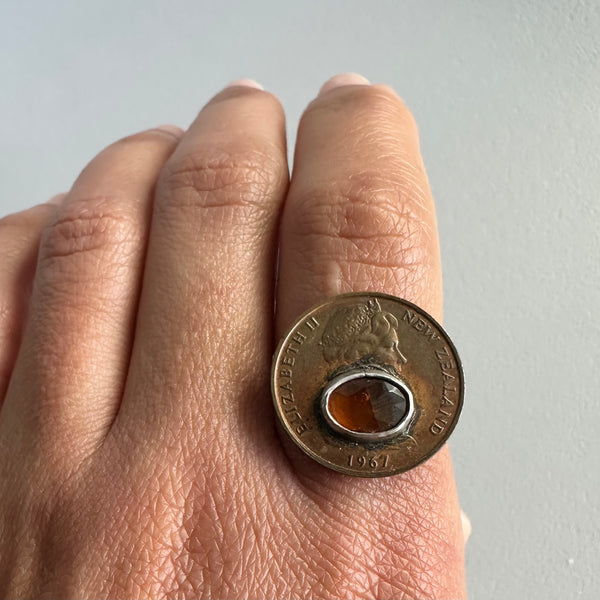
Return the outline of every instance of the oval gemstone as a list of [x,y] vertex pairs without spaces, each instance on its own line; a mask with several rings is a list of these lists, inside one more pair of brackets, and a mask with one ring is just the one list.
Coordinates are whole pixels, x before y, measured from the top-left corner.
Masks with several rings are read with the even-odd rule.
[[391,382],[380,378],[364,376],[344,382],[331,391],[328,400],[328,407],[331,417],[340,425],[346,429],[358,433],[378,433],[387,431],[398,425],[406,414],[408,409],[408,400],[403,390]]

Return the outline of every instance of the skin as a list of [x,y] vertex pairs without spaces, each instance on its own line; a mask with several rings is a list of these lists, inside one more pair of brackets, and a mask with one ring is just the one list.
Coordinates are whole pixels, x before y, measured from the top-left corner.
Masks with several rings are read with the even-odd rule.
[[317,465],[279,437],[270,398],[269,373],[275,343],[298,315],[317,301],[342,292],[372,290],[395,294],[418,304],[440,321],[442,314],[441,268],[434,206],[421,156],[414,118],[392,89],[346,74],[330,80],[301,117],[292,174],[288,178],[284,112],[276,97],[245,80],[220,92],[204,107],[186,133],[172,127],[145,131],[114,143],[91,160],[66,196],[0,220],[0,403],[0,593],[3,597],[220,598],[465,598],[464,538],[448,447],[420,466],[400,476],[373,480],[347,477]]

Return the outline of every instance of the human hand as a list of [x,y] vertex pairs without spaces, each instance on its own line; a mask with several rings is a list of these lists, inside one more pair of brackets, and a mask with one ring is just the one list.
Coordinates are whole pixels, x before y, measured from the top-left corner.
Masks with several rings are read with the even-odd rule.
[[[329,81],[301,118],[289,188],[283,111],[276,97],[249,84],[229,87],[211,99],[185,134],[174,127],[150,130],[115,142],[90,162],[65,198],[4,218],[0,223],[0,401],[4,398],[0,416],[0,595],[8,597],[464,598],[463,531],[449,455],[446,447],[424,464],[402,475],[381,479],[352,478],[330,471],[296,452],[285,451],[276,431],[269,387],[270,364],[275,343],[300,313],[324,297],[350,291],[379,290],[411,300],[442,320],[441,273],[435,214],[412,116],[390,88],[342,76]],[[278,283],[274,279],[279,250]]]

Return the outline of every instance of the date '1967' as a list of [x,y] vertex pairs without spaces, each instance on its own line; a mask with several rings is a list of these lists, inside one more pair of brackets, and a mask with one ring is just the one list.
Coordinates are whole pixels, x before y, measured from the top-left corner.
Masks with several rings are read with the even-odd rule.
[[348,456],[348,466],[370,469],[374,470],[379,468],[383,468],[387,467],[389,460],[389,455],[374,456],[370,458],[364,455],[360,455],[356,456],[352,454]]

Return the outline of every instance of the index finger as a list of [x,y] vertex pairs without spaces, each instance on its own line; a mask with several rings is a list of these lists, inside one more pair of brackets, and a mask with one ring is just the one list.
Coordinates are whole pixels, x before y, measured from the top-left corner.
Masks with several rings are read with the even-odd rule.
[[[442,309],[441,266],[434,204],[420,152],[416,125],[412,115],[392,89],[386,86],[345,85],[332,88],[328,83],[326,91],[310,104],[300,123],[291,184],[281,223],[277,327],[279,337],[303,311],[324,298],[341,293],[368,290],[392,294],[416,303],[440,321]],[[292,458],[302,480],[320,498],[327,497],[328,505],[338,507],[341,514],[354,516],[354,526],[373,541],[368,552],[390,558],[381,564],[374,560],[377,575],[392,585],[387,595],[415,595],[419,597],[464,597],[463,543],[457,497],[447,446],[426,463],[402,475],[378,480],[355,479],[339,475],[293,453]]]

